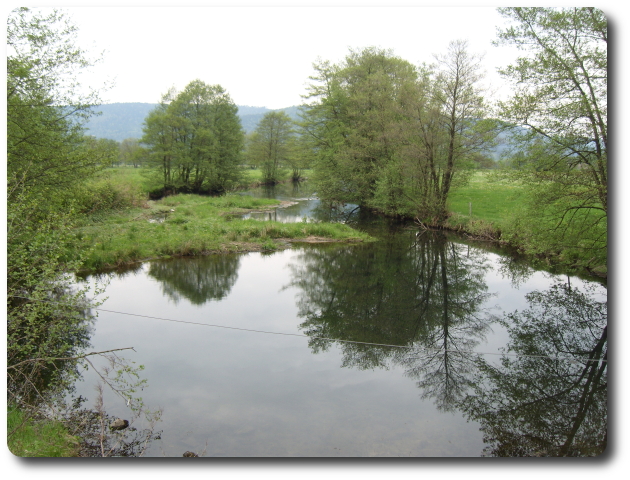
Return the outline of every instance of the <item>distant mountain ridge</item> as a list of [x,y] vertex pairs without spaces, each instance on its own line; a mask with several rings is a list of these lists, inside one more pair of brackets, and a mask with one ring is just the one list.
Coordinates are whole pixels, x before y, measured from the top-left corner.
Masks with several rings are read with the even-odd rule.
[[[102,114],[93,116],[86,125],[86,133],[95,137],[115,140],[120,142],[128,138],[142,138],[142,125],[149,112],[159,104],[151,103],[112,103],[98,106],[92,110]],[[283,111],[293,119],[297,121],[299,106],[293,106],[275,110],[264,107],[244,106],[237,106],[242,126],[246,133],[250,133],[256,129],[258,123],[266,113],[273,111]]]

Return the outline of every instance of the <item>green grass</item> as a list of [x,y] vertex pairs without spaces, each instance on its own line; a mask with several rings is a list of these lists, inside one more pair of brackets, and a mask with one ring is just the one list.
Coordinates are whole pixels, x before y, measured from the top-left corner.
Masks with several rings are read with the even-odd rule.
[[[527,192],[518,183],[498,180],[491,172],[476,172],[466,186],[454,188],[449,196],[449,206],[451,214],[446,223],[447,228],[469,234],[475,237],[491,240],[499,240],[511,245],[528,254],[542,258],[547,261],[574,267],[588,266],[593,272],[605,273],[607,269],[605,221],[597,223],[599,212],[594,211],[578,212],[577,221],[564,232],[557,228],[558,220],[563,211],[567,211],[567,204],[551,205],[544,199],[546,190],[535,196],[539,201],[538,207],[534,210],[527,206]],[[472,205],[472,217],[469,210],[469,201]]]
[[145,168],[122,167],[106,168],[99,176],[110,179],[113,184],[133,186],[143,192],[147,193],[154,189],[159,187],[160,185],[153,182],[150,175],[148,175],[149,170]]
[[7,414],[7,431],[8,437],[7,442],[9,449],[14,455],[22,457],[72,457],[78,454],[80,440],[76,437],[70,435],[65,427],[60,422],[49,420],[40,420],[26,419],[23,412],[15,408],[9,407]]
[[79,247],[87,252],[84,264],[85,270],[96,270],[161,257],[196,255],[223,252],[235,252],[278,249],[287,246],[287,242],[316,237],[328,240],[351,242],[371,240],[368,235],[341,224],[313,223],[284,223],[250,219],[244,220],[237,217],[248,211],[268,209],[277,205],[280,201],[241,195],[227,195],[219,197],[207,197],[195,195],[176,195],[153,202],[147,202],[147,208],[135,208],[117,212],[88,221],[76,229],[69,250]]
[[449,195],[449,207],[452,212],[461,216],[470,217],[470,202],[472,209],[472,219],[481,220],[495,224],[500,224],[509,219],[520,206],[519,195],[521,191],[519,186],[511,183],[496,181],[491,181],[489,172],[480,171],[475,173],[468,184],[463,187],[454,188]]
[[263,176],[262,170],[258,168],[253,169],[247,168],[243,170],[243,180],[241,183],[244,185],[254,185],[262,182]]
[[[149,192],[160,187],[160,182],[156,183],[155,176],[150,174],[150,170],[146,168],[120,167],[112,167],[104,170],[99,176],[109,178],[113,183],[117,184],[134,186],[138,189],[145,193]],[[259,184],[262,180],[263,175],[261,169],[255,168],[243,167],[242,174],[242,179],[239,186],[241,188],[246,188],[250,186]],[[285,169],[280,180],[288,180],[291,172],[290,169]]]

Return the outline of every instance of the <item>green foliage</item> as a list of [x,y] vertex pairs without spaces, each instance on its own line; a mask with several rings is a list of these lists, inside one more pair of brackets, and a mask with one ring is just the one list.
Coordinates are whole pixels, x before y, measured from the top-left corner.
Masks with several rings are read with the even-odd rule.
[[67,428],[60,421],[42,420],[34,420],[14,406],[9,406],[7,414],[7,429],[8,435],[7,444],[10,451],[15,455],[21,457],[73,457],[78,455],[80,439],[70,435]]
[[314,179],[318,185],[318,193],[322,199],[334,202],[368,204],[372,201],[377,180],[381,169],[391,161],[395,152],[396,137],[401,127],[400,109],[407,89],[415,83],[416,73],[412,65],[387,51],[370,48],[359,52],[351,51],[343,63],[336,66],[324,60],[315,65],[316,74],[311,78],[315,83],[310,86],[307,98],[310,102],[305,109],[303,126],[316,154],[314,161]]
[[161,179],[164,190],[201,193],[223,193],[237,184],[240,177],[241,152],[243,147],[244,136],[237,113],[237,109],[227,93],[218,85],[208,85],[199,80],[194,80],[180,93],[171,91],[164,95],[161,104],[146,117],[142,142],[149,147],[149,163]]
[[607,104],[607,21],[602,11],[590,8],[506,8],[498,10],[515,24],[500,32],[498,44],[516,45],[527,54],[500,72],[514,82],[516,94],[510,100],[501,104],[502,115],[508,123],[519,127],[512,136],[514,148],[508,160],[519,169],[505,172],[528,188],[527,214],[519,220],[518,236],[530,251],[550,250],[566,257],[578,256],[591,259],[591,265],[605,264],[607,245]]
[[336,66],[324,61],[315,66],[316,75],[310,78],[319,84],[311,84],[308,97],[311,101],[305,109],[303,126],[315,155],[313,164],[319,197],[332,202],[353,203],[376,208],[388,214],[415,218],[424,223],[441,224],[447,217],[446,203],[451,186],[466,182],[466,173],[483,150],[491,144],[495,128],[494,122],[484,120],[485,104],[478,85],[481,59],[466,52],[466,42],[453,42],[446,56],[438,57],[438,66],[417,68],[387,51],[369,48],[359,52],[351,51],[342,64]]
[[58,194],[69,189],[101,167],[103,159],[84,145],[81,122],[88,116],[91,103],[96,100],[95,95],[83,97],[76,95],[73,73],[90,65],[83,52],[72,44],[77,31],[58,11],[44,17],[35,15],[25,7],[12,11],[8,18],[7,41],[7,172],[9,201],[16,185],[20,185],[32,192],[41,193],[50,188]]
[[592,190],[584,189],[572,185],[567,188],[560,182],[549,181],[544,183],[539,180],[536,184],[529,185],[523,189],[523,204],[519,213],[507,226],[506,230],[510,235],[506,239],[517,245],[528,253],[548,256],[559,262],[590,268],[605,269],[607,262],[607,218],[604,209],[585,205],[584,198],[588,198]]
[[74,373],[75,361],[63,362],[62,358],[76,356],[87,344],[89,327],[92,317],[89,310],[95,303],[87,297],[88,289],[73,289],[68,274],[76,269],[80,262],[79,252],[70,246],[74,239],[70,231],[76,219],[72,198],[79,185],[102,166],[105,150],[84,139],[80,123],[89,112],[89,102],[96,100],[95,96],[84,98],[75,96],[75,73],[91,64],[73,44],[75,30],[58,11],[43,17],[22,8],[12,11],[8,19],[7,100],[7,370],[8,394],[12,402],[39,404],[48,396],[59,392],[70,384]]
[[71,233],[71,218],[57,213],[50,213],[33,216],[37,209],[27,199],[13,204],[7,213],[8,226],[7,239],[8,248],[7,265],[7,380],[9,397],[15,402],[23,402],[36,404],[68,387],[73,381],[76,361],[63,361],[64,358],[75,357],[88,346],[90,329],[93,317],[89,309],[95,303],[88,299],[89,287],[78,289],[72,287],[72,278],[66,273],[76,270],[81,262],[74,248],[69,248],[75,240]]
[[293,122],[286,113],[273,111],[264,115],[253,134],[248,139],[246,156],[248,164],[258,166],[262,171],[262,184],[276,184],[283,175],[282,167],[289,163],[290,159],[294,154],[294,139],[292,126]]
[[119,154],[121,145],[117,141],[109,139],[97,139],[90,137],[84,141],[87,142],[92,153],[95,157],[103,159],[100,162],[102,166],[108,166],[113,167],[119,163]]
[[118,164],[132,166],[135,168],[141,167],[147,155],[145,148],[141,146],[138,139],[134,138],[126,138],[120,143],[118,155]]
[[87,215],[93,218],[101,215],[112,210],[117,210],[135,207],[140,207],[146,204],[146,193],[142,191],[141,186],[137,183],[123,180],[120,178],[113,178],[107,173],[84,184],[76,190],[74,198],[74,205],[78,213]]

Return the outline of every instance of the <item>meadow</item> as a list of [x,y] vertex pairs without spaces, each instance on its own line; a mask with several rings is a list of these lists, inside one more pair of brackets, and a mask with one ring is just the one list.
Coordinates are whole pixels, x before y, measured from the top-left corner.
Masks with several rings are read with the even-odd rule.
[[453,189],[449,197],[449,205],[451,212],[463,216],[469,216],[471,209],[473,219],[481,219],[492,223],[499,224],[510,217],[512,212],[520,207],[519,195],[521,191],[518,185],[493,179],[490,173],[485,171],[476,171],[467,185]]
[[[131,168],[111,169],[91,186],[95,190],[108,192],[112,189],[125,192],[126,201],[132,206],[99,211],[85,216],[85,220],[76,227],[67,245],[69,251],[78,249],[83,252],[83,269],[91,271],[114,267],[151,259],[204,254],[252,251],[271,251],[288,247],[291,243],[299,241],[318,241],[359,242],[372,240],[369,235],[342,224],[316,223],[284,223],[240,218],[243,214],[254,211],[267,211],[279,206],[281,201],[231,193],[217,197],[183,194],[166,197],[159,200],[147,200],[146,192],[151,186],[140,170]],[[122,200],[113,203],[122,204]]]
[[[91,193],[98,192],[112,203],[112,209],[95,209],[75,230],[67,249],[79,249],[84,252],[83,268],[89,272],[157,258],[218,253],[253,251],[271,251],[287,247],[293,242],[306,240],[351,242],[372,241],[368,235],[341,224],[313,223],[284,223],[238,218],[243,214],[254,211],[267,211],[280,205],[279,201],[232,193],[218,197],[181,194],[156,200],[147,200],[149,192],[156,186],[143,168],[119,167],[108,169],[87,188]],[[455,231],[465,232],[478,238],[497,240],[503,225],[519,205],[519,187],[493,180],[488,172],[476,172],[468,184],[454,189],[448,199],[452,214],[446,226]],[[262,174],[259,169],[246,169],[241,189],[256,185]]]

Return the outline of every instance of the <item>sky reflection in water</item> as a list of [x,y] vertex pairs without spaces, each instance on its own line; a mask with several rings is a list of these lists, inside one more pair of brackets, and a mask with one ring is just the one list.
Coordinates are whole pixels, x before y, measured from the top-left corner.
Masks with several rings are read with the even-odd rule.
[[[274,335],[100,312],[92,342],[95,351],[131,346],[137,351],[124,356],[146,366],[144,374],[150,385],[141,393],[146,405],[163,408],[162,438],[150,447],[149,455],[181,456],[184,451],[205,452],[209,456],[466,456],[517,454],[515,443],[524,449],[520,454],[555,454],[574,425],[561,426],[571,412],[557,411],[554,432],[535,431],[543,439],[537,445],[521,445],[519,426],[510,425],[510,432],[496,431],[482,398],[490,409],[499,391],[489,369],[502,368],[499,355],[470,355],[470,351],[497,354],[508,343],[510,324],[500,324],[506,313],[528,309],[526,294],[535,290],[546,291],[568,278],[516,267],[503,257],[468,245],[450,242],[440,233],[417,237],[414,231],[404,229],[385,235],[381,241],[371,245],[314,245],[268,254],[252,253],[146,263],[139,269],[112,277],[103,309],[174,320],[304,336]],[[585,414],[573,443],[593,444],[572,454],[596,454],[605,423],[605,387],[582,396],[591,400],[593,415]],[[109,414],[125,415],[123,402],[108,394],[105,402]],[[92,400],[95,379],[87,376],[78,391]],[[319,337],[411,347],[406,349],[334,341]],[[606,289],[595,284],[593,298],[605,302]],[[589,284],[572,276],[571,288],[583,289]],[[518,375],[519,364],[508,366]],[[574,373],[562,371],[568,379]]]

